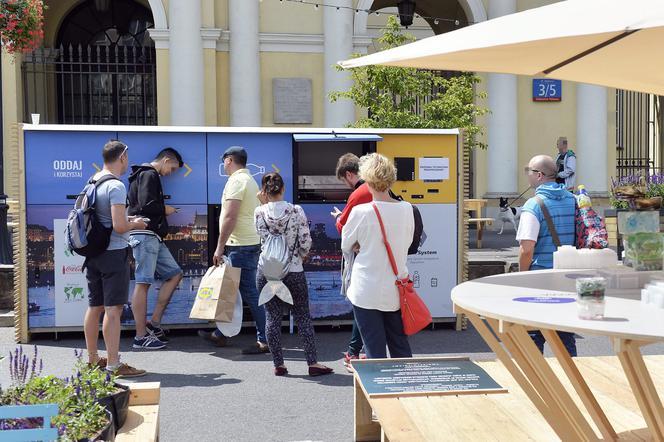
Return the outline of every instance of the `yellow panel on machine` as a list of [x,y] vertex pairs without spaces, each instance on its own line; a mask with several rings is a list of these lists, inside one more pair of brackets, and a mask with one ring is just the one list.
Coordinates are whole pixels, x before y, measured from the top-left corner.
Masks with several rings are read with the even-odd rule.
[[382,154],[394,160],[398,170],[397,182],[393,185],[393,191],[401,196],[406,200],[416,204],[431,203],[457,203],[457,135],[410,135],[382,134],[383,140],[377,143],[377,151]]

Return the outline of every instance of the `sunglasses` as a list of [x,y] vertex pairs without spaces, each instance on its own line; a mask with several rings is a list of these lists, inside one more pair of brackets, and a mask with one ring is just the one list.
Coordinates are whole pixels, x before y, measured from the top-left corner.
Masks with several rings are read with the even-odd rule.
[[532,172],[535,173],[543,173],[540,170],[534,169],[527,166],[523,168],[525,169],[524,170],[525,174],[528,174]]

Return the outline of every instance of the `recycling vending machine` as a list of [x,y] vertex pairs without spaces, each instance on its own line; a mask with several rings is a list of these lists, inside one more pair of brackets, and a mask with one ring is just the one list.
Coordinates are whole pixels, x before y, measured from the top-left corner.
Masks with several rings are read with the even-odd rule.
[[[218,236],[221,193],[228,178],[223,171],[222,153],[230,146],[243,146],[248,153],[248,169],[259,184],[263,174],[276,170],[283,176],[286,186],[286,199],[302,206],[308,218],[313,244],[305,263],[313,319],[318,323],[339,323],[351,318],[351,305],[340,292],[341,238],[331,214],[335,207],[342,208],[351,191],[335,177],[336,160],[347,151],[359,156],[376,151],[394,159],[399,174],[392,190],[418,207],[423,217],[424,232],[418,253],[409,257],[408,266],[416,288],[437,321],[454,319],[449,292],[459,282],[461,243],[459,136],[458,130],[332,129],[126,127],[104,126],[24,125],[19,138],[24,183],[20,197],[23,216],[19,223],[17,271],[17,316],[22,340],[26,340],[30,333],[81,330],[87,303],[87,284],[82,270],[83,258],[67,251],[64,239],[65,221],[77,195],[90,177],[102,166],[101,149],[109,139],[118,139],[127,144],[131,164],[149,163],[163,147],[173,147],[181,153],[185,164],[175,175],[163,178],[166,203],[181,209],[168,219],[170,227],[165,242],[184,272],[184,277],[165,313],[163,323],[170,327],[196,327],[203,323],[188,318],[201,279],[209,264]],[[157,281],[148,294],[148,313],[154,307],[159,286]],[[123,315],[123,322],[127,327],[134,323],[129,303]],[[133,272],[130,293],[134,287]]]

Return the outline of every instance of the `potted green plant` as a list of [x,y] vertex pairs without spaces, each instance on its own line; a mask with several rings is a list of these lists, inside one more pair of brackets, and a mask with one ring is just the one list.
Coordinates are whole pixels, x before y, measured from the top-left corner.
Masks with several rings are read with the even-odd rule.
[[[12,384],[9,389],[0,394],[0,405],[57,404],[60,413],[52,419],[52,424],[58,429],[59,441],[114,441],[116,431],[111,410],[101,403],[100,399],[108,397],[118,392],[118,388],[115,383],[113,377],[96,368],[83,364],[79,353],[75,375],[63,379],[52,376],[42,376],[43,363],[35,346],[32,358],[25,354],[22,347],[18,347],[10,355],[10,376]],[[17,419],[0,421],[0,429],[26,429],[38,427],[41,423],[31,419]]]
[[619,212],[629,211],[658,210],[661,224],[664,219],[664,212],[661,207],[664,196],[664,175],[659,174],[645,175],[631,175],[618,178],[612,178],[610,194],[610,203],[612,208],[605,210],[604,214],[607,227],[609,234],[611,246],[617,247],[619,251],[623,248],[618,233],[618,222],[617,220]]
[[631,175],[618,178],[612,178],[612,183],[610,193],[610,203],[613,209],[620,210],[642,210],[661,209],[661,204],[664,197],[664,175],[660,174],[653,174],[645,177],[641,175]]
[[78,361],[77,366],[81,375],[75,382],[80,385],[86,384],[91,388],[95,390],[97,401],[100,404],[112,414],[116,432],[124,425],[128,411],[130,392],[128,387],[115,382],[114,378],[109,372],[83,362],[83,351],[75,350],[75,355]]

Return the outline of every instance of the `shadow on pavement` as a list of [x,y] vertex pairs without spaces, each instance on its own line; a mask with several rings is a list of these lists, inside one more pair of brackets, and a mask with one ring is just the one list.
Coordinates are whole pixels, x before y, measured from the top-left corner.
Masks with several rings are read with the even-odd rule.
[[224,373],[186,374],[163,373],[151,372],[145,376],[140,378],[135,378],[135,381],[142,382],[160,382],[162,387],[167,388],[190,387],[214,387],[233,384],[237,384],[243,381],[235,378],[226,378]]
[[353,377],[349,375],[337,373],[333,373],[328,375],[320,376],[313,377],[305,375],[286,375],[285,378],[296,379],[300,379],[308,382],[326,386],[341,387],[348,387],[353,385]]
[[[271,354],[253,355],[242,355],[241,350],[256,341],[253,329],[246,329],[239,335],[229,339],[229,345],[225,347],[216,347],[201,339],[191,330],[182,330],[169,334],[171,340],[165,350],[153,351],[131,349],[131,332],[124,332],[121,344],[121,353],[129,355],[133,353],[148,354],[153,353],[157,355],[164,352],[177,352],[206,355],[226,360],[241,362],[271,361]],[[427,329],[409,338],[413,354],[425,356],[431,354],[486,353],[492,352],[469,323],[467,330],[458,332],[448,325],[436,324],[435,330]],[[318,359],[321,363],[329,363],[340,360],[347,349],[350,336],[350,326],[332,328],[325,326],[316,327],[316,335]],[[70,348],[85,349],[85,342],[82,333],[60,333],[57,341],[53,339],[53,334],[35,335],[30,344],[55,348]],[[286,359],[292,357],[305,363],[299,336],[288,334],[285,330],[281,337]],[[100,351],[104,350],[103,340],[100,333],[99,347]]]

